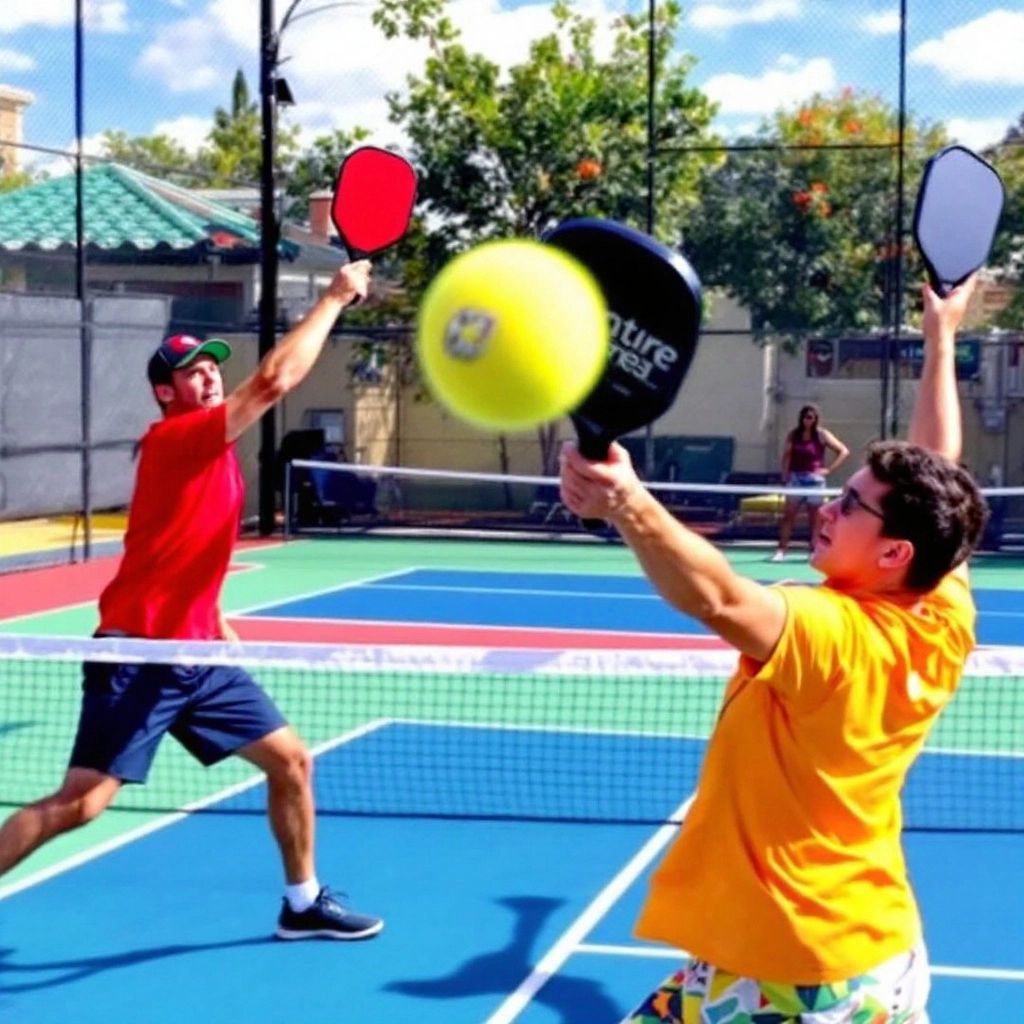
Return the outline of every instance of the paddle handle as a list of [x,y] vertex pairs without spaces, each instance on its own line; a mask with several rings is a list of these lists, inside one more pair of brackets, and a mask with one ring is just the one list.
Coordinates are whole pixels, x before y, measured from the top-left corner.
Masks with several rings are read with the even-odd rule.
[[929,270],[929,283],[936,295],[943,298],[948,296],[955,286],[948,282],[942,281],[933,271]]
[[[581,454],[590,461],[603,461],[607,458],[610,443],[607,438],[580,430],[579,435],[578,447]],[[581,522],[582,527],[589,532],[600,532],[607,528],[608,524],[605,520],[598,518],[583,518]]]

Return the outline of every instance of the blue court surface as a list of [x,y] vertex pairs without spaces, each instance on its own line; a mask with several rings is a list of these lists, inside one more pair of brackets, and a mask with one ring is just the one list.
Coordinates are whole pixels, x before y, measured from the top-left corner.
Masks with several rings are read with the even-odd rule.
[[[365,811],[318,817],[317,849],[320,880],[349,893],[354,906],[386,917],[381,936],[362,943],[280,943],[271,938],[282,892],[278,855],[263,815],[260,785],[225,792],[214,813],[160,818],[126,814],[128,832],[0,889],[0,1020],[20,1024],[253,1024],[406,1021],[431,1024],[614,1024],[679,964],[679,953],[638,941],[631,932],[651,874],[677,826],[652,824],[678,812],[694,787],[704,739],[606,735],[544,727],[495,731],[481,724],[455,741],[460,724],[395,720],[322,743],[315,777],[322,788],[350,775],[364,788]],[[982,729],[992,746],[925,753],[914,770],[906,794],[907,821],[942,819],[917,790],[953,808],[949,825],[990,831],[907,832],[904,839],[934,967],[932,1024],[1017,1020],[1024,997],[1024,833],[1000,832],[999,807],[972,801],[976,778],[998,778],[1006,793],[1024,791],[1024,745],[1013,724],[991,722]],[[668,608],[641,577],[580,572],[508,572],[412,568],[248,610],[252,618],[531,627],[644,634],[704,634],[705,629]],[[1024,597],[1019,591],[978,589],[980,643],[1012,643],[1024,634]],[[509,805],[517,768],[501,756],[509,731],[518,733],[542,781],[516,806]],[[443,815],[451,792],[462,788],[473,802],[474,819],[408,816],[403,795],[415,791],[426,811]],[[603,813],[643,819],[646,823],[569,823],[545,819],[582,813],[587,782]],[[401,756],[410,743],[446,758],[444,791],[421,761]]]
[[[366,943],[279,943],[270,938],[280,892],[276,852],[259,812],[175,817],[95,859],[7,896],[0,912],[0,1019],[26,1024],[99,1024],[132,1019],[152,1024],[365,1020],[550,1024],[612,1024],[676,965],[676,953],[639,942],[630,935],[651,868],[675,831],[667,826],[367,816],[322,816],[317,826],[321,878],[351,892],[355,905],[382,914],[388,922],[383,935]],[[1000,1019],[999,1010],[1020,1001],[1024,974],[1024,889],[1018,884],[1024,841],[1021,835],[907,834],[911,871],[924,909],[936,977],[932,1019],[937,1024]],[[397,724],[370,731],[319,756],[318,780],[376,762],[382,744],[403,745],[417,726]],[[512,770],[483,757],[497,739],[482,729],[464,764],[466,791],[495,793],[493,806],[481,804],[480,814],[508,812],[501,799],[503,773]],[[694,785],[697,757],[680,762],[678,786],[649,793],[641,757],[636,778],[596,780],[596,793],[612,781],[648,800],[638,813],[665,817]],[[600,738],[543,732],[529,738],[541,759],[547,745],[568,743],[587,771]],[[579,781],[555,778],[529,804],[514,809],[526,818],[557,813],[561,788]],[[387,811],[400,778],[383,775],[366,804]],[[650,758],[664,756],[663,741],[632,738],[614,741],[649,745]],[[452,744],[443,726],[431,736],[440,757]],[[232,795],[218,809],[243,808],[241,795]]]
[[[252,610],[262,617],[293,619],[386,621],[400,623],[433,623],[677,634],[708,635],[707,627],[666,605],[645,578],[578,573],[521,573],[455,570],[414,569],[356,585],[351,585]],[[978,613],[978,644],[1007,645],[1020,643],[1024,634],[1024,591],[974,588]]]

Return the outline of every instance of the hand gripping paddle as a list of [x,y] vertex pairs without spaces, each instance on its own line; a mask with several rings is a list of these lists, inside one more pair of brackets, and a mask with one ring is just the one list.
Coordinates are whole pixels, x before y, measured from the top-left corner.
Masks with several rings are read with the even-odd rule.
[[[702,314],[702,288],[697,275],[684,256],[640,232],[615,222],[592,219],[576,219],[563,222],[543,239],[573,256],[591,272],[604,296],[609,310],[611,342],[608,364],[598,382],[571,416],[577,432],[580,453],[590,460],[604,460],[613,440],[653,422],[671,407],[695,354]],[[604,524],[585,521],[584,525],[591,529]]]
[[409,161],[393,152],[371,146],[365,146],[352,151],[340,166],[332,202],[331,217],[351,260],[358,260],[375,254],[395,243],[403,237],[411,220],[417,187],[416,173]]
[[982,266],[988,258],[997,229],[1005,197],[1002,181],[993,167],[967,148],[955,145],[946,148],[931,157],[926,165],[916,202],[913,224],[913,234],[926,266],[931,285],[938,295],[944,296]]

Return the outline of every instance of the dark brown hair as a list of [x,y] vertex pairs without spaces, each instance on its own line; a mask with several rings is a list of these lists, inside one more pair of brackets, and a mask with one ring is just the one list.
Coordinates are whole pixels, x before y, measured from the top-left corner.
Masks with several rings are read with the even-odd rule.
[[790,431],[788,436],[790,440],[795,442],[802,436],[803,430],[803,422],[804,416],[808,413],[813,413],[815,417],[814,427],[812,429],[812,434],[816,441],[820,441],[819,429],[821,416],[818,407],[812,404],[806,404],[800,408],[798,415],[796,427]]
[[884,516],[883,531],[884,536],[908,540],[914,545],[914,554],[908,570],[906,584],[909,589],[923,592],[931,589],[950,571],[966,559],[980,541],[988,516],[988,509],[979,488],[968,470],[929,450],[906,442],[886,441],[873,444],[868,449],[867,464],[874,477],[890,487],[879,503]]

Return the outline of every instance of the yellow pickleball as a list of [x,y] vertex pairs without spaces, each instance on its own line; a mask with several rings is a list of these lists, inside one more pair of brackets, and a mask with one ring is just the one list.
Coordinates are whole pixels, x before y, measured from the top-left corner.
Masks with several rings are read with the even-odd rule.
[[562,251],[535,241],[511,240],[485,243],[456,257],[439,273],[426,292],[419,311],[415,350],[429,390],[453,415],[477,427],[494,431],[525,430],[559,418],[577,406],[593,387],[605,365],[609,350],[608,312],[602,293],[587,269]]

